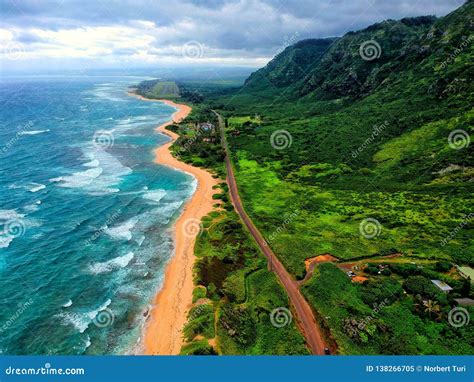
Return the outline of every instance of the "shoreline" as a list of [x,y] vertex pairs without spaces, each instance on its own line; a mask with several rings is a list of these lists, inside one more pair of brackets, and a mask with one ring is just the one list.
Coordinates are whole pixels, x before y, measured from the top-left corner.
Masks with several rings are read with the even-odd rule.
[[196,191],[186,203],[181,214],[176,221],[173,227],[173,231],[175,246],[175,253],[166,266],[164,281],[161,290],[156,294],[144,328],[144,336],[141,340],[144,355],[178,355],[183,343],[182,332],[187,320],[187,315],[192,305],[192,293],[194,289],[193,275],[194,255],[194,245],[201,218],[211,212],[216,201],[211,198],[216,191],[212,187],[219,183],[218,179],[214,179],[210,173],[200,168],[194,167],[178,160],[171,153],[170,148],[179,135],[166,129],[166,127],[185,118],[192,110],[190,106],[160,99],[149,99],[131,92],[127,93],[142,100],[163,102],[177,109],[170,120],[157,127],[155,131],[169,136],[172,140],[154,150],[155,157],[154,162],[163,165],[191,174],[197,181]]

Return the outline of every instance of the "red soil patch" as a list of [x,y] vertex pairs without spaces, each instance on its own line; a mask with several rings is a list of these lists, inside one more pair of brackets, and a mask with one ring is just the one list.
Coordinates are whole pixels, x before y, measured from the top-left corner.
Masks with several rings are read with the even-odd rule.
[[316,264],[328,262],[337,262],[338,260],[337,258],[329,254],[324,254],[322,255],[317,255],[319,256],[309,258],[305,260],[305,267],[308,272],[311,265],[312,264]]
[[337,264],[338,268],[346,272],[349,271],[353,270],[353,267],[356,266],[360,265],[360,263],[346,263],[342,264]]
[[368,278],[363,276],[356,276],[352,278],[351,281],[357,283],[362,283],[368,280]]

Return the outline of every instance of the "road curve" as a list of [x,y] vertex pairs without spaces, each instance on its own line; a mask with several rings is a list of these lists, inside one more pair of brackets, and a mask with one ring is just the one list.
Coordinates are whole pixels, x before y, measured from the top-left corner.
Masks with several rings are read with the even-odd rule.
[[238,191],[233,169],[227,144],[222,116],[214,111],[218,119],[222,145],[226,154],[225,161],[227,172],[227,180],[229,188],[231,200],[237,212],[264,254],[268,259],[270,270],[276,274],[285,289],[287,294],[294,309],[297,323],[306,339],[307,344],[313,354],[323,355],[326,346],[320,329],[316,322],[313,312],[310,306],[301,293],[297,283],[287,271],[265,241],[262,235],[244,210]]

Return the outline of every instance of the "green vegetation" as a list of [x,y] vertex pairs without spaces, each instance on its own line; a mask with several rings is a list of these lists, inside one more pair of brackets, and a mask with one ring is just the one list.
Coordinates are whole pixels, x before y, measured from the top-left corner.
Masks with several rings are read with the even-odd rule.
[[[268,65],[251,76],[236,95],[207,99],[210,105],[224,105],[220,111],[228,120],[228,137],[240,190],[247,211],[267,238],[272,236],[271,245],[289,271],[299,278],[305,275],[304,260],[309,257],[328,252],[342,259],[348,259],[400,252],[417,258],[452,260],[460,264],[473,264],[472,250],[474,245],[471,222],[467,217],[472,208],[473,144],[454,150],[450,133],[460,130],[472,136],[474,123],[472,76],[473,47],[466,31],[470,30],[474,4],[470,2],[441,20],[430,17],[386,21],[357,32],[351,32],[336,41],[307,40],[289,47]],[[370,61],[362,59],[359,50],[362,42],[376,40],[381,48],[380,58]],[[360,226],[364,219],[376,219],[380,225],[378,235],[369,239],[360,234]],[[285,129],[289,134],[287,147],[277,151],[271,144],[271,134]],[[306,76],[298,72],[297,66],[308,69]],[[258,123],[247,118],[255,114],[259,116]],[[303,57],[308,56],[315,58],[310,65]],[[290,220],[285,215],[298,211]],[[282,225],[279,235],[273,234]]]
[[[195,287],[193,294],[193,306],[188,315],[188,322],[184,329],[184,337],[186,344],[182,349],[181,354],[211,355],[216,354],[308,354],[304,339],[294,323],[281,328],[273,326],[270,320],[270,314],[274,309],[289,306],[288,298],[279,284],[275,275],[267,270],[267,261],[258,250],[234,211],[229,199],[227,183],[223,182],[218,185],[219,191],[214,196],[219,207],[218,211],[211,212],[203,221],[203,231],[197,238],[195,246],[195,254],[197,258],[194,269]],[[183,161],[210,169],[221,178],[225,178],[224,155],[220,142],[215,114],[205,105],[193,105],[193,111],[181,124],[169,126],[170,130],[177,132],[180,136],[172,147],[173,153]]]
[[235,213],[223,210],[212,213],[204,219],[204,230],[197,240],[195,250],[197,258],[195,265],[195,282],[199,289],[199,303],[191,309],[185,329],[185,338],[189,343],[182,351],[188,353],[187,348],[197,346],[206,338],[216,344],[214,350],[220,354],[308,354],[303,338],[294,323],[281,328],[274,327],[270,320],[270,314],[275,308],[288,306],[288,299],[273,273],[268,272],[265,258],[260,254]]
[[[459,295],[463,283],[445,276],[455,288],[452,294],[446,295],[439,291],[424,275],[399,275],[395,278],[381,275],[376,277],[371,277],[368,283],[362,285],[351,283],[350,278],[332,264],[321,264],[315,272],[312,279],[302,288],[303,292],[323,318],[323,324],[331,327],[331,333],[339,346],[339,353],[347,354],[474,354],[474,335],[467,325],[457,328],[449,324],[448,318],[453,302],[453,296]],[[415,267],[418,272],[435,272],[434,270]],[[469,306],[469,311],[472,317],[474,309]]]
[[137,88],[137,93],[143,96],[148,98],[165,99],[175,99],[180,97],[180,92],[177,84],[173,81],[150,80],[141,82]]
[[180,353],[182,355],[217,355],[217,354],[211,345],[210,346],[206,340],[202,340],[200,341],[196,341],[192,343],[184,345]]
[[[472,222],[474,145],[470,141],[474,131],[473,44],[474,2],[469,1],[457,10],[440,19],[429,16],[385,21],[335,39],[305,40],[287,48],[263,68],[252,74],[240,89],[228,84],[186,82],[182,85],[187,99],[198,105],[183,126],[173,127],[183,135],[174,147],[175,153],[187,162],[211,168],[220,176],[224,176],[223,157],[216,131],[202,136],[196,123],[205,122],[216,123],[212,109],[224,115],[228,140],[241,197],[248,213],[289,272],[301,280],[306,276],[305,259],[328,252],[345,263],[371,258],[362,271],[369,280],[358,285],[333,264],[320,264],[301,288],[316,313],[322,328],[337,344],[339,352],[345,354],[472,354],[474,339],[468,325],[458,328],[448,324],[449,311],[457,305],[456,297],[473,297],[470,281],[461,279],[457,266],[473,266],[474,235]],[[207,351],[213,334],[218,354],[305,353],[302,337],[293,326],[277,332],[269,323],[268,314],[274,307],[287,306],[287,300],[273,275],[265,270],[264,258],[258,254],[235,214],[224,186],[219,197],[223,210],[207,219],[204,232],[197,244],[196,284],[201,286],[195,304],[206,304],[205,314],[190,317],[187,333],[191,351]],[[444,281],[455,289],[449,294],[441,293],[431,282],[432,278]],[[363,48],[369,41],[376,55],[367,60]],[[385,255],[401,255],[401,260],[388,261]],[[379,269],[380,261],[387,261],[387,266]],[[211,306],[214,311],[213,321],[208,311]]]
[[192,165],[211,169],[221,177],[225,177],[224,166],[223,162],[225,156],[224,151],[221,145],[216,116],[207,105],[193,105],[193,111],[179,126],[173,125],[167,128],[173,131],[178,132],[180,136],[175,143],[172,148],[173,153],[183,161]]

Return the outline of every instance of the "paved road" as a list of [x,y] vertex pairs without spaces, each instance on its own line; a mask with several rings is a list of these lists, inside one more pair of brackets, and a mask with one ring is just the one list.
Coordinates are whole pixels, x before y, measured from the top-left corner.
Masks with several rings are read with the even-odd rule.
[[270,268],[278,277],[285,289],[296,314],[295,318],[306,339],[308,345],[313,354],[324,355],[325,344],[320,329],[317,324],[313,313],[310,306],[301,293],[297,283],[287,271],[265,241],[262,235],[247,214],[244,209],[239,195],[225,135],[223,119],[218,113],[214,111],[218,118],[222,144],[226,152],[226,156],[225,160],[227,171],[227,180],[229,187],[231,199],[238,213],[268,260]]

